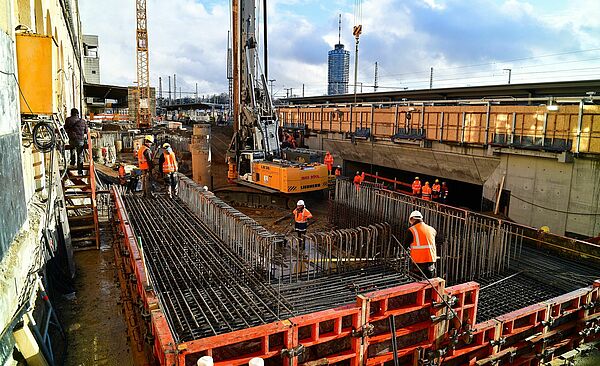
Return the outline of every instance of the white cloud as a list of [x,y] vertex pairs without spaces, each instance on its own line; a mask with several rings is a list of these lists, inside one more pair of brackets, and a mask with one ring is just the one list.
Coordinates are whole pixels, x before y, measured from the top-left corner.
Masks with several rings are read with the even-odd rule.
[[[362,7],[363,34],[360,45],[359,80],[368,85],[373,82],[373,63],[378,60],[380,69],[380,85],[428,87],[429,67],[434,66],[434,85],[441,86],[441,79],[449,79],[446,84],[459,85],[504,82],[506,75],[501,68],[513,68],[513,82],[537,80],[548,81],[569,74],[529,73],[536,72],[589,67],[590,63],[577,63],[584,58],[600,57],[600,53],[573,54],[558,58],[542,58],[525,62],[505,62],[495,61],[551,54],[580,49],[600,48],[600,1],[590,0],[553,7],[551,2],[532,0],[483,0],[476,6],[466,1],[414,0],[364,0]],[[226,38],[230,20],[228,0],[204,2],[197,0],[148,0],[148,6],[151,85],[158,86],[158,76],[163,76],[163,94],[167,89],[167,76],[177,73],[178,84],[185,91],[194,91],[196,81],[201,95],[227,91],[226,68]],[[327,76],[327,52],[337,41],[337,13],[343,13],[343,28],[342,41],[351,52],[351,76],[354,53],[352,2],[339,0],[324,3],[318,0],[269,0],[269,52],[270,78],[276,79],[274,90],[293,87],[296,95],[304,82],[307,94],[321,94],[326,92]],[[108,84],[131,85],[136,78],[135,57],[135,4],[114,0],[80,0],[84,32],[100,35],[101,81]],[[572,78],[586,77],[587,70],[572,73]],[[540,69],[533,67],[536,63],[555,64]],[[461,68],[472,64],[490,64],[475,68]],[[567,62],[563,67],[559,61]]]

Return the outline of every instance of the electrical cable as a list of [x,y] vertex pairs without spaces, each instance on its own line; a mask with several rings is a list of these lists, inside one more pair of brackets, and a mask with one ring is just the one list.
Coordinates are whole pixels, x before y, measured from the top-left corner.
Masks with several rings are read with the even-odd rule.
[[14,72],[7,72],[0,70],[0,74],[1,73],[8,76],[13,76],[14,79],[18,87],[20,94],[28,108],[31,114],[34,114],[22,90]]
[[539,205],[532,202],[511,194],[511,197],[528,204],[548,211],[566,214],[570,215],[587,216],[600,216],[600,213],[591,213],[573,212],[562,210],[554,209]]

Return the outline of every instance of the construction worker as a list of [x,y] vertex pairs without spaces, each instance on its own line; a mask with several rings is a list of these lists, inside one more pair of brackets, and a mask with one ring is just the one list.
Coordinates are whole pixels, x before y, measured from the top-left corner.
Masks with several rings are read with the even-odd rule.
[[353,182],[355,186],[357,191],[361,190],[360,189],[360,186],[362,182],[363,178],[360,173],[361,172],[357,171],[355,176],[353,180]]
[[325,156],[324,159],[324,163],[327,167],[328,171],[328,174],[331,175],[333,166],[334,160],[333,156],[331,155],[329,151],[327,151]]
[[339,164],[336,168],[335,172],[335,176],[336,178],[341,177],[342,173],[341,165],[340,167]]
[[125,167],[124,164],[120,163],[118,163],[118,170],[119,184],[124,186],[127,182],[126,175]]
[[174,173],[178,171],[178,165],[177,160],[173,151],[169,143],[164,143],[163,146],[163,152],[160,163],[162,162],[161,167],[164,174],[165,183],[167,186],[167,190],[170,198],[172,198],[174,193],[177,194],[177,185],[176,174]]
[[303,245],[303,241],[302,236],[306,233],[308,225],[309,225],[308,221],[313,217],[309,210],[305,209],[305,204],[303,200],[298,200],[296,210],[295,208],[293,212],[295,226],[295,230]]
[[236,166],[234,160],[230,157],[228,157],[227,160],[228,168],[227,177],[228,183],[232,184],[234,183],[236,178],[237,178]]
[[447,182],[442,182],[441,189],[441,202],[445,204],[447,203],[448,193],[448,187],[446,183]]
[[[408,230],[403,244],[405,248],[410,249],[410,256],[414,264],[424,273],[427,278],[433,278],[436,274],[435,262],[438,260],[435,242],[435,238],[437,233],[435,229],[423,222],[423,215],[418,211],[412,211],[409,217],[410,226]],[[417,268],[413,267],[415,273],[420,274]]]
[[415,178],[412,184],[412,195],[417,197],[420,196],[421,192],[421,183],[419,177],[415,177]]
[[441,197],[441,187],[439,181],[439,179],[435,179],[435,181],[431,188],[432,192],[431,196],[433,201],[435,202],[439,202]]
[[153,196],[151,186],[151,176],[154,165],[150,148],[154,141],[154,137],[151,135],[145,135],[143,144],[140,147],[137,152],[138,162],[138,166],[142,173],[143,196],[146,197]]
[[429,184],[429,182],[425,182],[425,184],[422,188],[422,192],[421,190],[422,195],[422,199],[429,201],[431,201],[432,194],[432,190]]
[[78,174],[83,176],[83,161],[84,157],[83,153],[86,142],[86,136],[88,132],[87,122],[83,119],[79,117],[79,112],[77,108],[72,108],[70,117],[66,118],[64,126],[66,132],[69,138],[70,154],[70,165],[73,166],[77,165]]

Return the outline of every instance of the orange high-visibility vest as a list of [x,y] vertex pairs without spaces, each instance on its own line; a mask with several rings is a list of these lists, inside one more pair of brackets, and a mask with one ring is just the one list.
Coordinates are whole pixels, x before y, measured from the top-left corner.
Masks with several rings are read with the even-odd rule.
[[148,151],[148,147],[144,145],[142,145],[138,150],[137,155],[138,159],[138,163],[139,169],[143,170],[147,170],[149,169],[149,165],[144,153],[147,149]]
[[425,200],[431,200],[431,193],[432,191],[430,186],[426,184],[426,185],[422,187],[422,198]]
[[432,194],[434,198],[439,198],[440,196],[441,189],[441,185],[438,183],[434,183],[432,187]]
[[120,165],[118,170],[119,176],[120,178],[124,178],[126,174],[125,167],[122,165]]
[[333,156],[329,154],[326,154],[324,158],[324,163],[327,167],[330,172],[331,172],[334,161]]
[[177,171],[178,167],[174,152],[169,153],[165,150],[164,155],[163,172],[166,173],[172,173],[176,171]]
[[311,213],[305,208],[300,212],[296,209],[293,211],[294,215],[295,222],[298,223],[306,223],[308,219],[312,218],[313,217]]
[[412,190],[414,195],[419,194],[421,191],[421,182],[419,180],[415,180],[412,184]]
[[429,263],[437,261],[437,255],[435,243],[436,230],[430,226],[422,222],[419,222],[409,228],[413,236],[413,241],[411,244],[411,256],[415,263]]

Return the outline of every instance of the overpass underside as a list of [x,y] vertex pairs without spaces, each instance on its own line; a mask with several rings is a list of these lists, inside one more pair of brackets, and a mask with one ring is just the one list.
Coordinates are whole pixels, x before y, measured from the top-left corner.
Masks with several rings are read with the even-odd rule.
[[331,151],[337,164],[343,162],[345,167],[354,166],[358,163],[395,170],[398,176],[408,180],[410,175],[424,176],[426,180],[435,178],[469,184],[456,192],[464,195],[470,185],[480,186],[482,207],[493,205],[501,186],[507,215],[513,220],[534,227],[549,226],[552,232],[587,237],[597,236],[600,231],[600,190],[597,183],[600,179],[600,109],[593,98],[570,98],[558,99],[547,98],[531,100],[450,101],[298,106],[283,107],[279,109],[281,123],[284,129],[302,131],[303,143],[310,148]]

